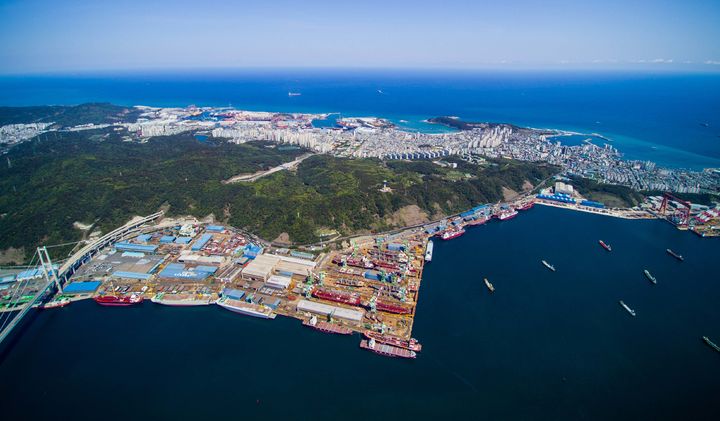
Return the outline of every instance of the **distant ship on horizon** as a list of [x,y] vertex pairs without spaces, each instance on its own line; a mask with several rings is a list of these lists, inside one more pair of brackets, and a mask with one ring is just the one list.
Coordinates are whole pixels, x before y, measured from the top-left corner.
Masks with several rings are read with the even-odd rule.
[[295,92],[289,91],[288,94],[289,97],[301,96],[302,94],[303,93],[297,92]]

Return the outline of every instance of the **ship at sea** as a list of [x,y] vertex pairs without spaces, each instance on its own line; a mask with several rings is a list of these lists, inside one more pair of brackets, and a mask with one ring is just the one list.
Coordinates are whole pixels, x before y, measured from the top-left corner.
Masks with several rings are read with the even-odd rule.
[[702,338],[705,343],[717,351],[720,352],[720,347],[712,341],[706,336],[703,336]]
[[626,311],[634,317],[636,316],[636,312],[627,305],[623,302],[625,301],[620,300],[619,303]]
[[152,297],[151,302],[163,305],[174,306],[191,306],[208,305],[213,302],[210,297],[206,295],[184,294],[173,294],[159,293]]
[[464,234],[465,230],[460,228],[457,228],[453,229],[449,229],[443,232],[439,237],[443,240],[450,240],[458,237]]
[[362,340],[360,344],[360,348],[367,349],[380,355],[391,357],[396,357],[414,359],[417,355],[415,351],[410,350],[382,343],[378,343],[375,339],[372,338],[368,340]]
[[680,261],[684,261],[684,260],[683,256],[678,254],[672,250],[668,248],[667,250],[666,248],[666,252],[675,258]]
[[542,263],[545,267],[554,272],[556,271],[555,267],[547,262],[548,261],[542,260]]
[[274,319],[276,315],[271,308],[265,305],[248,302],[238,299],[223,297],[216,301],[216,304],[225,309],[238,313],[255,317],[267,319]]
[[490,292],[494,292],[495,290],[495,289],[492,283],[486,278],[484,278],[484,282]]
[[603,240],[599,240],[599,244],[606,250],[609,252],[613,250],[612,249],[610,245],[606,244]]
[[290,91],[289,93],[288,91],[288,96],[290,97],[301,96],[302,94],[298,92],[294,92]]
[[645,268],[644,273],[648,280],[650,280],[653,284],[657,284],[656,278],[646,269]]
[[94,301],[99,304],[105,306],[130,306],[136,304],[142,303],[144,299],[143,297],[135,294],[128,296],[122,296],[122,297],[110,295],[103,295],[94,297]]
[[421,351],[422,346],[416,339],[412,338],[408,339],[408,340],[374,331],[368,330],[363,332],[364,336],[369,339],[374,339],[378,342],[406,349],[417,352]]
[[41,306],[42,309],[48,309],[65,307],[71,303],[70,299],[66,297],[55,299],[54,299],[46,303]]
[[338,334],[347,335],[352,334],[352,330],[347,327],[343,326],[333,323],[325,321],[321,321],[316,318],[318,317],[314,315],[308,320],[304,320],[302,324],[306,326],[325,333]]
[[432,260],[432,256],[434,247],[434,244],[430,239],[426,247],[425,257],[424,258],[426,262],[430,262]]

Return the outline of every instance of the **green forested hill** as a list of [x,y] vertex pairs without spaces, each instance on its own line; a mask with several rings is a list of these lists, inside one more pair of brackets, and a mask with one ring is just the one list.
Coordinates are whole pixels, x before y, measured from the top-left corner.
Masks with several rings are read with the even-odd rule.
[[[73,222],[96,223],[104,232],[123,223],[131,216],[149,214],[164,205],[169,206],[169,214],[190,214],[201,217],[211,214],[233,225],[246,228],[269,240],[286,231],[294,242],[304,243],[317,240],[317,228],[331,228],[347,233],[359,230],[387,228],[386,217],[404,206],[416,205],[430,214],[453,213],[480,203],[500,200],[503,186],[519,191],[526,180],[534,183],[552,174],[557,169],[543,165],[502,161],[483,166],[470,165],[460,161],[457,169],[444,168],[428,162],[413,162],[339,159],[324,155],[314,156],[304,161],[295,172],[282,171],[250,183],[222,184],[222,180],[241,173],[250,173],[291,160],[305,151],[285,150],[261,143],[236,144],[199,142],[190,134],[154,138],[145,143],[124,142],[111,132],[88,131],[67,133],[22,144],[8,151],[9,166],[2,160],[0,171],[0,251],[9,247],[31,248],[40,243],[53,244],[80,238],[80,232],[73,228]],[[390,193],[379,192],[385,179],[394,191]]]

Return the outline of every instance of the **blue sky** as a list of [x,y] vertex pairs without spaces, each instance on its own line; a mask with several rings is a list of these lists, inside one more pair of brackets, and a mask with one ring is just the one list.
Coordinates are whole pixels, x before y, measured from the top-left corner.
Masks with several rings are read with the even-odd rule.
[[551,0],[539,1],[462,1],[454,0],[274,1],[153,1],[0,0],[0,73],[17,73],[177,68],[296,67],[372,67],[505,68],[527,69],[540,68],[611,68],[695,69],[720,72],[720,1]]

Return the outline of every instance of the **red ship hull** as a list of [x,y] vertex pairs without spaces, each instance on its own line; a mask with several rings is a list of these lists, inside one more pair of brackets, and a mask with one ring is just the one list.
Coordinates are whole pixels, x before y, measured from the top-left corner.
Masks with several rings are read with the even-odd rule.
[[407,307],[391,303],[382,302],[381,300],[376,303],[376,309],[378,310],[396,314],[411,314],[411,309]]
[[610,246],[605,243],[601,240],[600,239],[599,243],[605,250],[610,251],[612,250]]
[[311,293],[314,297],[330,301],[357,306],[360,304],[360,298],[357,294],[353,294],[345,293],[338,291],[332,291],[316,289]]
[[129,306],[141,303],[143,301],[143,297],[127,297],[105,296],[99,296],[94,298],[94,301],[100,305],[107,306]]
[[374,339],[378,342],[384,343],[418,352],[422,350],[422,345],[414,339],[406,340],[399,338],[382,334],[378,332],[370,331],[365,331],[364,336],[369,339]]

